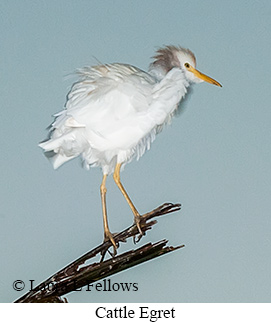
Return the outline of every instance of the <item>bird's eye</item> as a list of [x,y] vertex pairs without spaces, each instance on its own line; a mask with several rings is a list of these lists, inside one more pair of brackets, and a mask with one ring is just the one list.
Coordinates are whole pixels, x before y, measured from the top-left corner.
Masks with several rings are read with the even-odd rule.
[[186,68],[190,68],[190,64],[189,63],[185,63],[184,65]]

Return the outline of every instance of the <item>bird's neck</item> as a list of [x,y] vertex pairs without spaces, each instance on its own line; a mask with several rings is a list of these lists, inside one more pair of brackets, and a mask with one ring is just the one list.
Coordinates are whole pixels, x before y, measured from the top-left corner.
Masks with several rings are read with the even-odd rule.
[[164,124],[169,119],[167,118],[172,116],[174,112],[177,108],[179,103],[186,94],[189,83],[184,74],[182,70],[178,68],[173,68],[159,81],[155,85],[153,89],[153,95],[152,93],[153,100],[151,108],[151,112],[156,120],[157,124]]
[[155,94],[161,99],[163,99],[176,104],[184,97],[190,84],[188,80],[187,80],[183,71],[179,68],[173,68],[162,78],[157,83],[154,88],[154,96],[155,98]]

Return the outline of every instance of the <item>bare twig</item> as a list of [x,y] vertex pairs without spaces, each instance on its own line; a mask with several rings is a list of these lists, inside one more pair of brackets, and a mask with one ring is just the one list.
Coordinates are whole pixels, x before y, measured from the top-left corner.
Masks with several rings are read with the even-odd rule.
[[[184,245],[173,247],[166,246],[168,240],[162,240],[154,244],[149,243],[135,250],[131,250],[115,257],[105,260],[104,259],[106,252],[111,246],[111,242],[107,241],[90,251],[59,271],[14,302],[20,303],[29,302],[27,303],[40,302],[66,302],[60,297],[70,292],[80,289],[84,286],[92,283],[126,269],[180,248],[185,246]],[[143,235],[158,221],[150,219],[155,217],[174,212],[180,209],[180,204],[166,203],[156,209],[142,216],[140,224]],[[130,237],[134,237],[138,232],[138,227],[134,224],[113,237],[116,243],[124,242]],[[99,253],[103,256],[100,262],[95,262],[89,265],[84,264]],[[137,239],[140,240],[141,236]]]

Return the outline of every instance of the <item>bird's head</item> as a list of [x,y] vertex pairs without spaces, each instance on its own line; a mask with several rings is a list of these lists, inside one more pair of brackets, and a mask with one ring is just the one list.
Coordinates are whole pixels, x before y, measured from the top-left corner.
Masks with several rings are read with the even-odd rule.
[[160,78],[167,74],[172,68],[176,67],[182,69],[187,79],[191,83],[199,83],[204,81],[221,87],[222,85],[215,80],[208,76],[200,72],[196,68],[196,59],[194,54],[188,49],[180,47],[171,46],[167,46],[164,48],[160,48],[154,57],[154,62],[150,66],[150,71],[154,74],[159,78]]

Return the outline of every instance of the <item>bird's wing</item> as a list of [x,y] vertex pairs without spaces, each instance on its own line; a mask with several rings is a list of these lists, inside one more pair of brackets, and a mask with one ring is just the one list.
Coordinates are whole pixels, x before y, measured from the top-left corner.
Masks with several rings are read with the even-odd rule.
[[150,85],[154,84],[155,82],[154,78],[147,73],[133,66],[124,64],[109,64],[105,65],[101,65],[92,67],[86,67],[78,71],[80,78],[73,86],[67,97],[66,109],[69,111],[76,109],[77,110],[89,105],[90,102],[100,101],[102,98],[106,98],[107,94],[117,89],[125,95],[129,95],[132,99],[137,98],[137,95],[149,96]]
[[[140,124],[148,110],[152,101],[152,93],[156,80],[147,73],[130,65],[120,64],[113,64],[109,65],[102,65],[94,67],[89,67],[79,70],[80,79],[73,86],[68,95],[65,109],[56,115],[56,119],[52,125],[52,130],[58,129],[55,133],[56,135],[67,133],[70,128],[76,128],[85,127],[87,134],[87,138],[92,146],[105,149],[109,149],[117,142],[125,148],[129,142],[133,143],[144,135],[145,127],[143,124],[144,132],[141,128]],[[132,136],[134,140],[129,140]],[[122,143],[126,140],[126,144]]]

